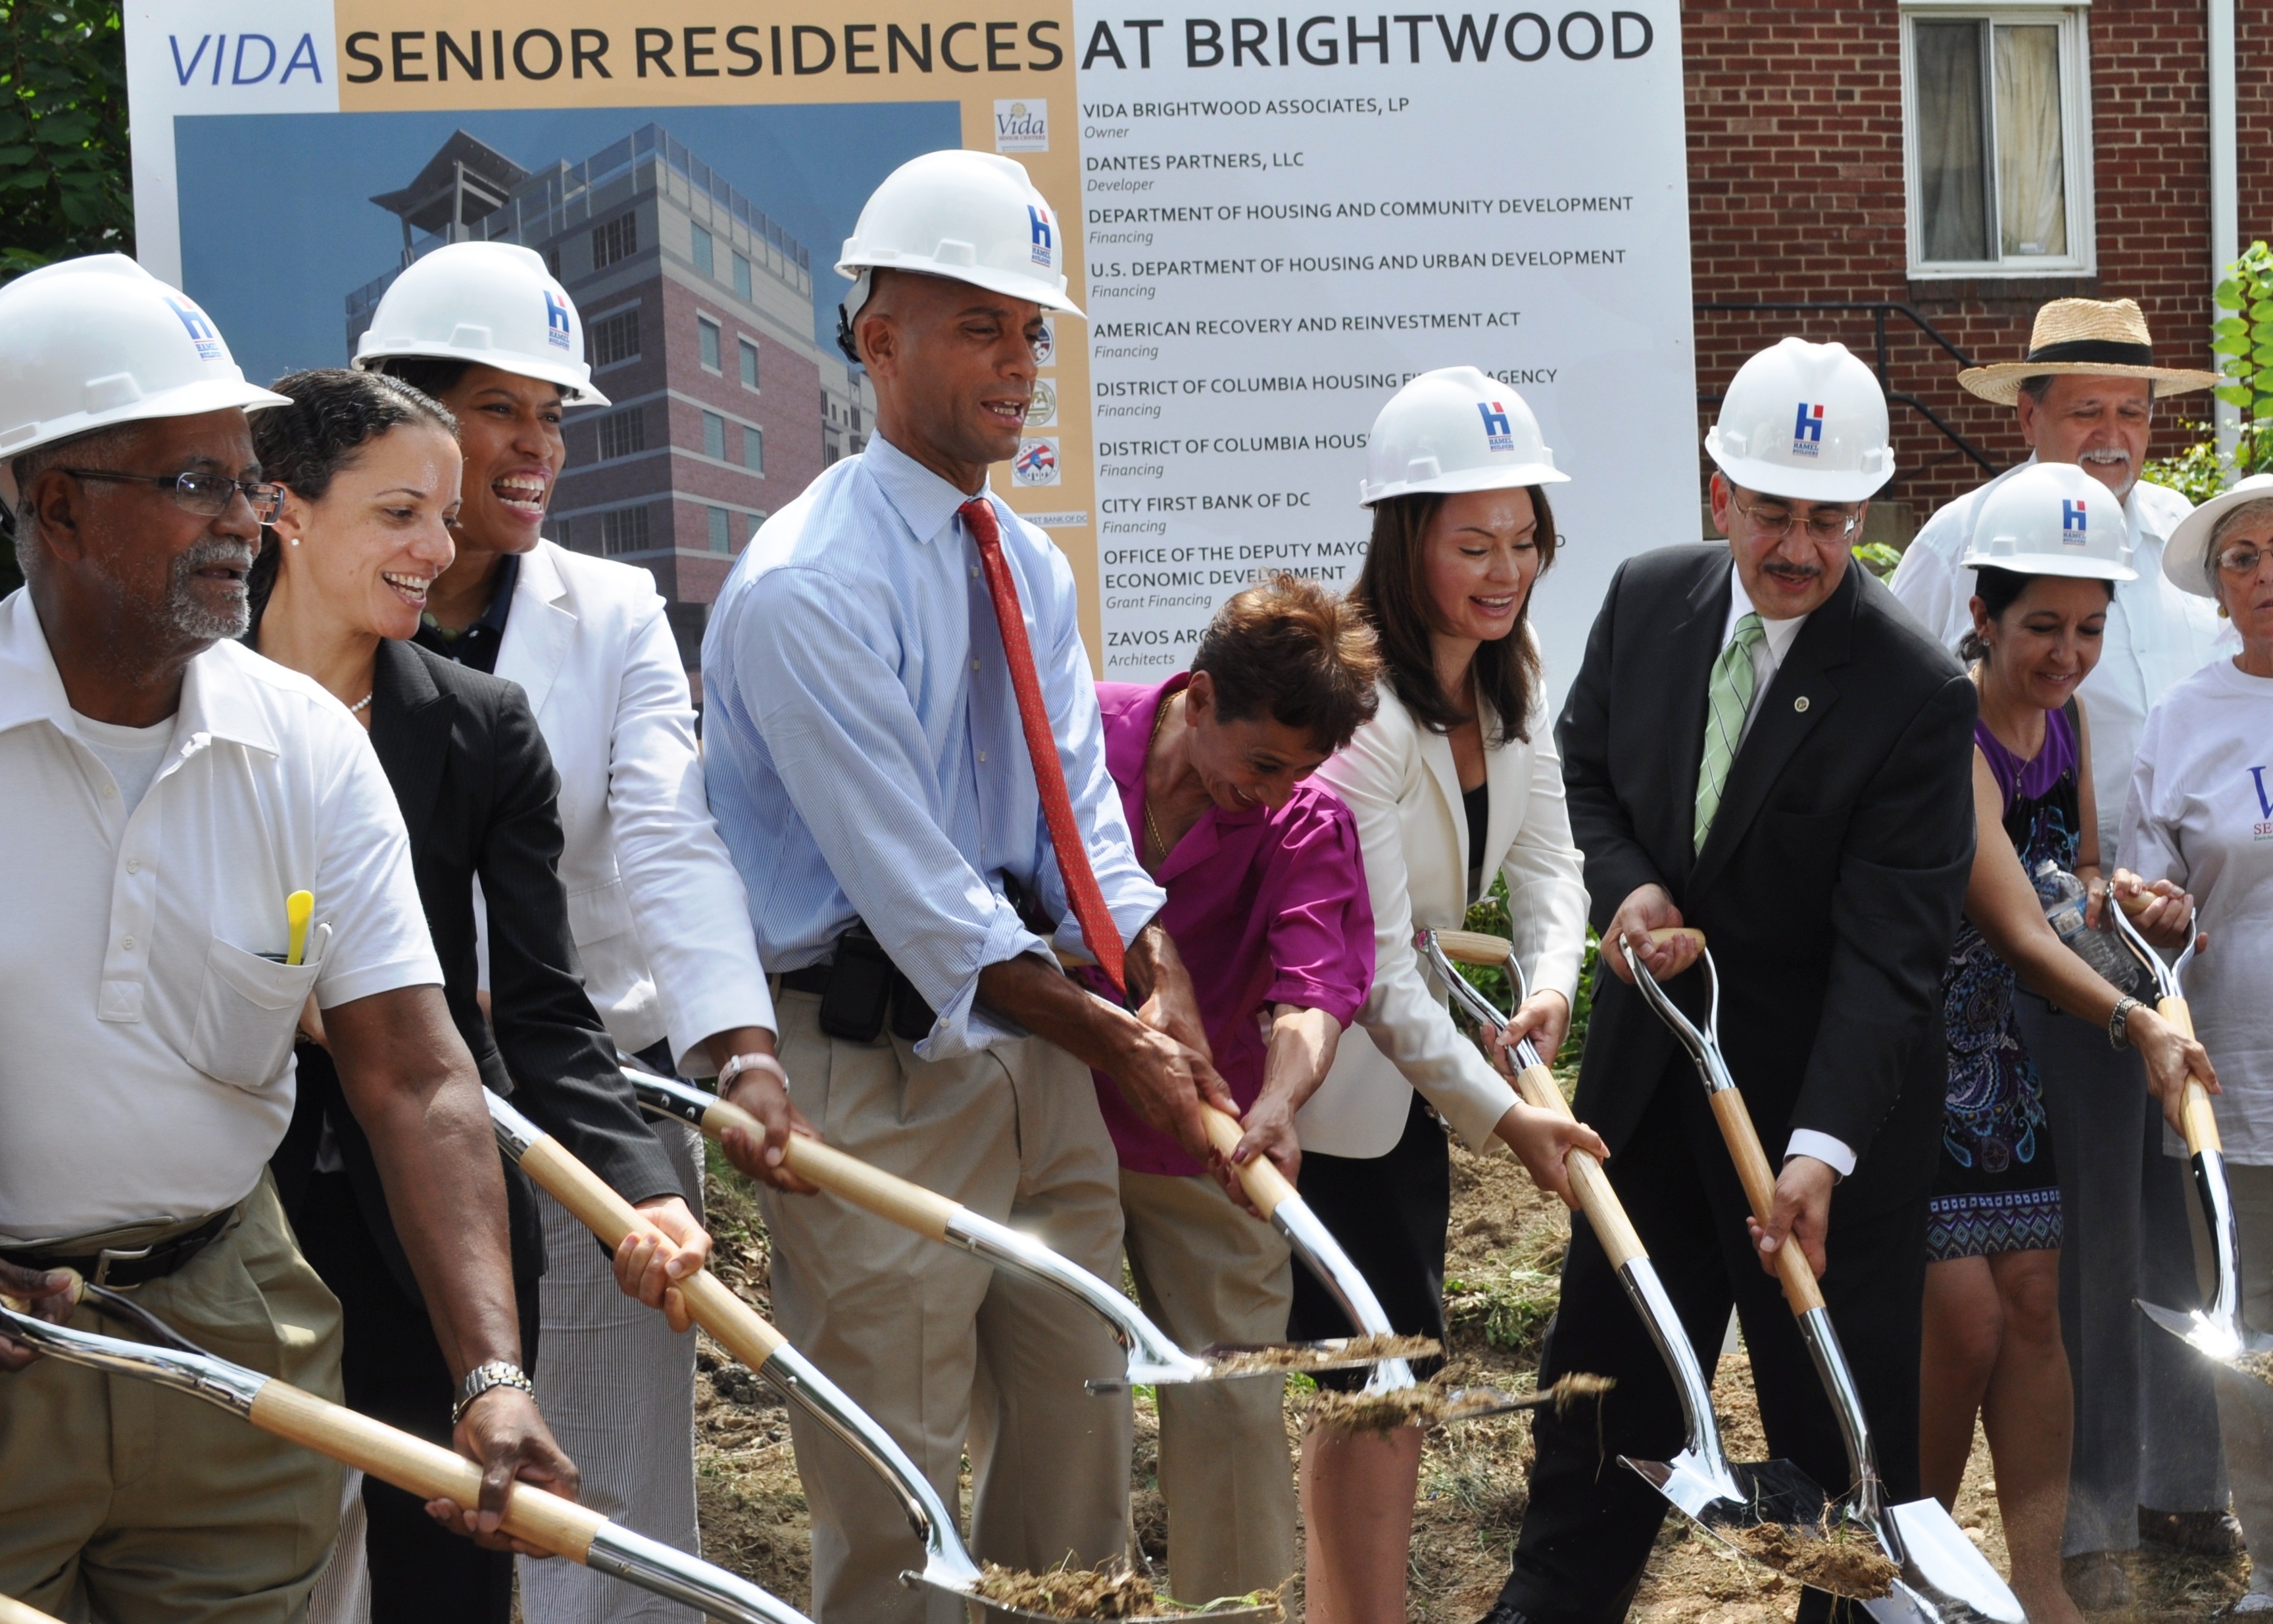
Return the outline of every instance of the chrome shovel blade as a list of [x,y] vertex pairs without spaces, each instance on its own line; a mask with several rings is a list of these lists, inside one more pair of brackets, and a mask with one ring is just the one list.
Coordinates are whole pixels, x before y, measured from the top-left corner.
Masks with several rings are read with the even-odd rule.
[[2246,1374],[2273,1383],[2273,1364],[2257,1363],[2273,1357],[2273,1338],[2243,1326],[2227,1327],[2198,1311],[2180,1311],[2134,1298],[2135,1305],[2153,1322],[2201,1352]]
[[[1927,1619],[1943,1624],[2025,1624],[2025,1614],[2004,1581],[1937,1500],[1929,1499],[1892,1506],[1887,1512],[1902,1543],[1905,1560],[1897,1599],[1905,1594]],[[1882,1620],[1882,1624],[1899,1624],[1899,1620]]]

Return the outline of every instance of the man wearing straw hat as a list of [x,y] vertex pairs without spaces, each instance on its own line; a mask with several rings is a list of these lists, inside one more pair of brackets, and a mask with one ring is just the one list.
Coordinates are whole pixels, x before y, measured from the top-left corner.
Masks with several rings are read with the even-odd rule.
[[[2068,1221],[2062,1258],[2062,1327],[2074,1378],[2076,1426],[2064,1550],[2070,1595],[2087,1610],[2127,1605],[2130,1587],[2114,1554],[2148,1539],[2197,1553],[2227,1555],[2239,1548],[2220,1464],[2214,1396],[2202,1361],[2141,1332],[2136,1295],[2190,1307],[2193,1276],[2181,1165],[2160,1156],[2159,1113],[2134,1056],[2116,1052],[2029,995],[2018,1003],[2029,1049],[2062,1085],[2046,1091]],[[2101,853],[2114,853],[2134,756],[2154,702],[2212,658],[2220,633],[2207,603],[2173,589],[2159,567],[2165,543],[2191,506],[2179,492],[2140,479],[2157,397],[2209,388],[2217,374],[2156,364],[2146,320],[2134,301],[2061,298],[2037,312],[2026,358],[1969,369],[1958,380],[1974,395],[2014,408],[2032,461],[2077,463],[2106,486],[2125,525],[2138,578],[2118,583],[2106,619],[2102,658],[2080,688],[2090,730]],[[1939,510],[1911,543],[1891,583],[1895,596],[1938,637],[1954,649],[1972,628],[1973,571],[1959,568],[1985,500],[2014,470]]]

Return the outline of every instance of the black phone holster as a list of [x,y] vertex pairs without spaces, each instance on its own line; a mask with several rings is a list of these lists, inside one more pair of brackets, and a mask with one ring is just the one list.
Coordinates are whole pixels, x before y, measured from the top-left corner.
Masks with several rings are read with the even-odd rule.
[[850,1041],[866,1043],[876,1041],[889,1026],[892,1034],[911,1043],[928,1036],[937,1017],[866,927],[857,922],[836,939],[832,963],[784,974],[783,986],[820,995],[818,1022],[825,1035]]

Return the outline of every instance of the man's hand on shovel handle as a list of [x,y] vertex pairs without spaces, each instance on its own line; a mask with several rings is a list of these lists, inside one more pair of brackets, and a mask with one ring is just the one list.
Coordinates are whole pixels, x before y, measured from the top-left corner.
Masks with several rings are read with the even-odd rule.
[[578,1470],[552,1437],[532,1399],[517,1388],[499,1386],[477,1397],[457,1424],[452,1440],[458,1452],[484,1469],[479,1507],[469,1510],[446,1499],[427,1501],[426,1510],[437,1522],[486,1548],[539,1558],[551,1553],[505,1535],[500,1529],[510,1485],[519,1479],[574,1501],[581,1489]]
[[1755,1218],[1747,1218],[1748,1229],[1759,1252],[1762,1269],[1773,1276],[1778,1272],[1774,1256],[1782,1245],[1797,1241],[1819,1280],[1827,1267],[1827,1243],[1830,1199],[1838,1175],[1829,1164],[1804,1154],[1789,1158],[1777,1179],[1769,1224],[1764,1229]]
[[[33,1318],[56,1324],[67,1322],[74,1305],[77,1280],[69,1271],[38,1271],[0,1261],[0,1293],[12,1300],[11,1304]],[[0,1333],[0,1372],[11,1372],[25,1368],[41,1357],[37,1351]]]
[[1700,948],[1696,937],[1677,936],[1654,943],[1650,931],[1680,927],[1685,922],[1664,886],[1651,883],[1636,888],[1622,903],[1603,935],[1603,959],[1617,977],[1632,985],[1634,977],[1615,944],[1622,939],[1631,945],[1636,958],[1661,983],[1682,973],[1694,963]]
[[[765,1047],[761,1049],[746,1046],[734,1051],[747,1056],[722,1097],[754,1116],[765,1130],[761,1141],[739,1126],[727,1128],[719,1141],[730,1162],[747,1176],[788,1193],[814,1194],[816,1188],[781,1165],[788,1138],[793,1132],[816,1140],[821,1137],[791,1101],[786,1073],[771,1052],[771,1035],[764,1033]],[[731,1055],[716,1062],[723,1066]]]

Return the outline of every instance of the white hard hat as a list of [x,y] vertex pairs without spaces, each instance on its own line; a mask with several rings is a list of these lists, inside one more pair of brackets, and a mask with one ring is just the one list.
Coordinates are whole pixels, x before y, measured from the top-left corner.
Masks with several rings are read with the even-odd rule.
[[289,404],[289,398],[249,384],[213,322],[195,303],[124,255],[109,253],[62,261],[29,272],[0,289],[0,457],[13,458],[39,446],[138,420]]
[[945,148],[919,155],[896,168],[867,199],[835,268],[857,285],[844,301],[840,342],[850,343],[850,320],[867,300],[873,269],[892,268],[942,276],[1038,304],[1046,310],[1083,316],[1066,292],[1064,229],[1021,164],[1005,155]]
[[1729,480],[1742,488],[1789,500],[1844,503],[1867,500],[1894,471],[1885,394],[1872,370],[1840,343],[1811,343],[1791,336],[1748,359],[1729,383],[1716,425],[1706,436],[1706,449]]
[[2018,574],[2124,581],[2135,579],[2122,502],[2106,485],[2073,463],[2036,463],[2014,472],[1989,492],[1977,512],[1969,549],[1959,561],[1960,568],[1993,568]]
[[357,348],[354,366],[369,371],[390,357],[428,357],[484,365],[560,386],[570,403],[604,407],[611,402],[591,384],[581,313],[538,252],[524,246],[501,243],[460,242],[441,245],[403,270],[384,294]]
[[2172,531],[2163,553],[2163,573],[2172,584],[2193,595],[2214,598],[2218,596],[2210,554],[2214,534],[2222,519],[2236,507],[2273,499],[2273,474],[2255,474],[2242,478],[2228,491],[2197,506]]
[[1361,503],[1366,506],[1399,496],[1428,492],[1452,493],[1565,482],[1570,477],[1557,470],[1533,413],[1519,394],[1471,365],[1428,372],[1409,381],[1380,410],[1368,440],[1368,473],[1361,484]]

